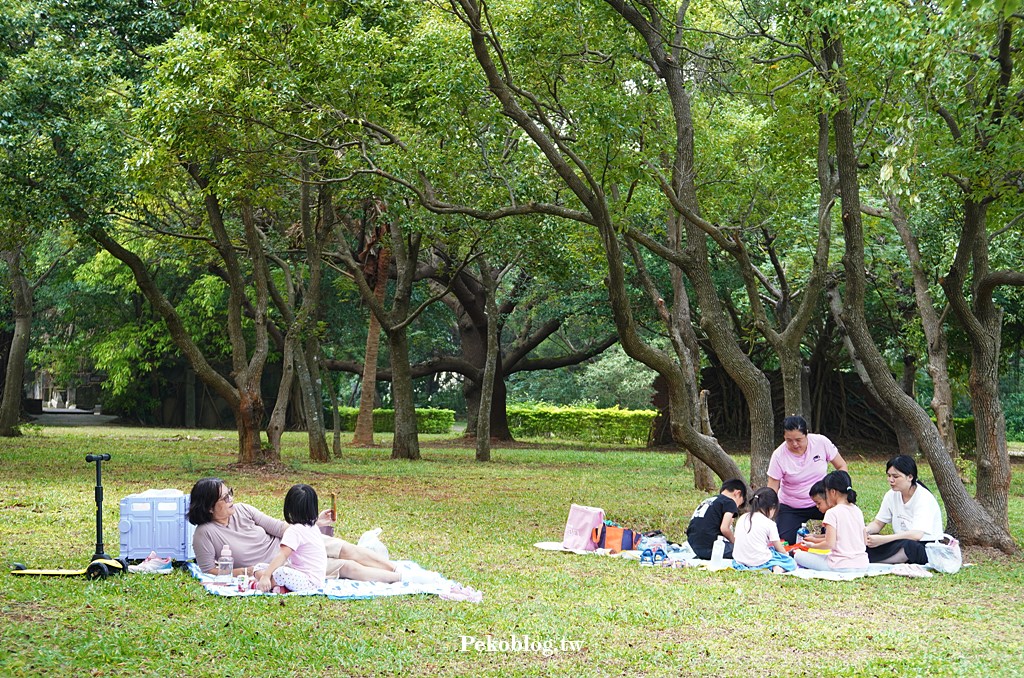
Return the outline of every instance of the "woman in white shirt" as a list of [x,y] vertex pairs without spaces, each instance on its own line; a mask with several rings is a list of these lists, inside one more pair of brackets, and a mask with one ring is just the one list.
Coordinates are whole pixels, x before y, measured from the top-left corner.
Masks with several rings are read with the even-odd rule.
[[[914,458],[900,454],[887,462],[886,473],[891,490],[886,494],[876,517],[866,528],[867,536],[866,541],[869,560],[873,563],[910,563],[923,565],[927,563],[926,543],[941,539],[943,535],[941,511],[935,498],[918,479],[918,470]],[[878,534],[886,524],[892,524],[893,535],[882,535]]]

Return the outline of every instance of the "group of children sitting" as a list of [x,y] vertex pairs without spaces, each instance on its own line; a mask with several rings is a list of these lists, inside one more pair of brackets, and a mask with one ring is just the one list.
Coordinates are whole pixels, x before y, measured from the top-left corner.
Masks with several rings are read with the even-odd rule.
[[824,534],[807,534],[804,538],[805,546],[819,552],[795,550],[795,557],[790,555],[780,537],[774,518],[779,506],[779,499],[776,491],[768,487],[759,488],[750,498],[747,509],[732,526],[734,517],[739,514],[747,495],[747,487],[741,479],[726,480],[722,485],[718,495],[704,500],[694,511],[687,529],[688,543],[698,558],[711,559],[714,542],[720,538],[726,539],[724,557],[731,558],[735,569],[767,569],[777,573],[793,571],[799,566],[816,570],[850,570],[868,568],[869,560],[866,550],[864,517],[857,505],[850,475],[845,471],[833,471],[812,486],[809,494],[824,516],[822,523]]

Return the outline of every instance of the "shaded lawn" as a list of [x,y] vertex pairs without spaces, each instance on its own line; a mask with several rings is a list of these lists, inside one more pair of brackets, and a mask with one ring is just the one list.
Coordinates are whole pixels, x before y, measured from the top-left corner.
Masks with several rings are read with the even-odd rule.
[[[422,596],[335,603],[322,598],[221,599],[208,595],[186,575],[117,577],[104,581],[0,577],[0,675],[292,675],[721,675],[755,672],[766,675],[1023,675],[1024,561],[969,551],[976,565],[956,575],[919,579],[884,577],[837,583],[748,573],[645,568],[615,559],[541,552],[530,545],[539,540],[559,540],[570,501],[602,506],[610,518],[641,529],[659,529],[682,541],[689,514],[701,498],[677,454],[629,450],[566,449],[551,441],[495,450],[492,464],[474,463],[473,451],[441,438],[420,463],[390,461],[388,448],[345,450],[344,458],[320,465],[307,463],[301,435],[287,435],[283,466],[276,472],[234,468],[235,440],[233,433],[183,432],[126,428],[51,429],[8,441],[0,452],[0,537],[4,560],[46,567],[84,565],[95,548],[94,466],[84,463],[85,453],[111,452],[113,459],[104,466],[106,546],[111,554],[118,550],[117,503],[124,495],[150,488],[174,487],[186,491],[199,476],[220,475],[235,489],[237,498],[279,517],[285,490],[295,482],[310,482],[322,493],[339,492],[339,534],[354,540],[362,531],[379,525],[394,558],[410,558],[485,593],[479,606]],[[865,514],[871,518],[886,488],[882,460],[845,450]],[[529,639],[535,643],[583,642],[580,650],[550,653],[462,651],[463,635],[487,640],[494,642]],[[1015,537],[1024,544],[1024,481],[1017,465],[1011,500],[1011,524]]]

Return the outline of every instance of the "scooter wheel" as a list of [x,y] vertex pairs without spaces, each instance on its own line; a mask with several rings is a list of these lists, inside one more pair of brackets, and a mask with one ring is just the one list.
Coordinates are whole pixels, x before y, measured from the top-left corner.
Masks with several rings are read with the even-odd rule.
[[106,579],[111,573],[109,568],[105,563],[93,562],[88,567],[85,574],[88,580]]
[[16,562],[11,564],[11,569],[15,571],[22,571],[28,569],[24,564],[19,562]]
[[117,558],[116,560],[121,566],[118,572],[119,574],[123,574],[128,572],[128,568],[129,564],[128,560],[125,558]]

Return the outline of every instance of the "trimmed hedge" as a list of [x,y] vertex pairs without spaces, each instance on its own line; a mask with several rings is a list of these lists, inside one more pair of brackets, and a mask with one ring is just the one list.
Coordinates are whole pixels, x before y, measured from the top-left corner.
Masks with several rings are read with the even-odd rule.
[[[416,412],[418,432],[426,434],[435,433],[450,433],[455,420],[455,411],[447,409],[417,408]],[[374,433],[394,432],[394,409],[373,409]],[[359,410],[352,407],[339,407],[341,430],[350,432],[354,431]],[[325,413],[325,424],[329,431],[333,425],[333,419],[329,408]]]
[[520,404],[507,406],[508,421],[512,435],[527,437],[553,437],[594,442],[646,444],[649,439],[652,424],[658,412],[652,410],[624,410],[617,408],[602,409],[583,407],[564,407],[542,404],[531,405]]

